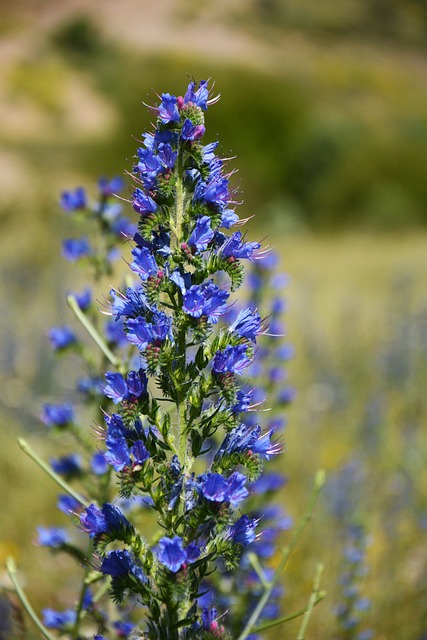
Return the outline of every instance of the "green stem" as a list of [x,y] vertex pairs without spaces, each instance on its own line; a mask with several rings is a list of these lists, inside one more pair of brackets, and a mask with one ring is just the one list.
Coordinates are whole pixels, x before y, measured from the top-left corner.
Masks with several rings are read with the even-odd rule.
[[111,351],[101,336],[80,308],[74,296],[68,294],[67,298],[67,302],[70,308],[89,334],[113,366],[118,367],[119,362],[115,355]]
[[27,455],[50,477],[67,493],[85,507],[88,507],[90,503],[86,501],[83,497],[73,490],[71,486],[66,482],[57,474],[36,454],[25,440],[19,437],[18,443],[23,452]]
[[182,236],[182,229],[184,209],[184,198],[183,175],[183,163],[182,152],[178,151],[177,166],[175,193],[175,219],[173,222],[173,228],[178,244],[181,242]]
[[54,639],[40,621],[19,584],[16,577],[16,567],[13,558],[9,557],[6,561],[6,569],[18,597],[22,605],[29,616],[42,635],[47,640],[54,640]]
[[[308,610],[308,606],[294,613],[263,624],[255,628],[253,631],[254,634],[257,634],[276,626],[286,623],[304,615]],[[318,604],[322,600],[323,600],[326,594],[321,591],[317,596],[314,602],[314,606]]]
[[[79,636],[79,628],[82,615],[84,599],[87,588],[86,580],[88,576],[90,571],[90,567],[88,562],[86,562],[85,573],[80,593],[80,595],[76,611],[76,620],[72,632],[72,640],[78,640]],[[90,541],[87,554],[87,558],[92,555],[93,547],[92,541]]]
[[317,601],[319,596],[320,582],[322,573],[324,568],[323,564],[319,563],[317,566],[315,577],[313,583],[313,589],[309,599],[308,605],[306,609],[297,638],[297,640],[304,640],[305,634],[311,614]]
[[252,631],[270,597],[273,590],[293,550],[300,538],[306,526],[311,519],[316,502],[320,492],[325,482],[325,472],[321,470],[316,473],[314,485],[309,504],[301,521],[288,546],[282,552],[282,558],[272,579],[268,587],[264,592],[257,604],[242,632],[236,640],[245,640]]

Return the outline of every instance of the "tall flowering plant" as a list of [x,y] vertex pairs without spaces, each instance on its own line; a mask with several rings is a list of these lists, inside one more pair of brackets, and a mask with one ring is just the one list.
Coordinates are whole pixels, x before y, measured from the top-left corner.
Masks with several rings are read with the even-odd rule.
[[[258,242],[249,242],[238,228],[245,223],[236,214],[224,161],[216,155],[217,143],[203,144],[206,110],[219,99],[211,96],[206,80],[197,85],[191,81],[184,96],[161,94],[159,105],[151,109],[156,118],[154,132],[144,134],[132,174],[135,185],[130,201],[139,218],[136,230],[111,201],[111,194],[122,186],[117,182],[100,182],[101,199],[88,213],[99,222],[104,239],[103,252],[94,252],[86,238],[64,241],[63,252],[68,260],[89,259],[99,275],[111,271],[114,238],[127,236],[132,244],[130,267],[132,276],[123,287],[113,288],[103,310],[109,318],[102,331],[87,292],[68,296],[70,306],[102,351],[103,378],[96,377],[96,366],[68,327],[57,327],[49,334],[53,347],[61,353],[77,348],[91,373],[79,386],[102,412],[94,440],[76,425],[73,409],[69,404],[44,406],[43,421],[58,430],[68,429],[84,449],[85,462],[75,453],[51,462],[51,469],[22,441],[21,446],[66,491],[59,499],[58,508],[71,515],[87,538],[86,548],[74,543],[63,528],[39,528],[39,544],[72,554],[84,568],[83,584],[75,607],[61,611],[46,609],[40,622],[20,589],[11,562],[8,569],[23,602],[44,637],[51,640],[50,628],[71,639],[86,638],[136,637],[155,640],[231,638],[226,611],[218,611],[214,602],[201,604],[207,578],[219,565],[231,572],[238,566],[242,551],[261,537],[265,531],[260,516],[242,512],[250,488],[262,473],[264,462],[281,451],[273,430],[246,418],[255,391],[239,381],[255,359],[257,338],[268,328],[255,306],[243,307],[231,323],[220,323],[233,304],[230,294],[242,285],[245,261],[253,262],[265,255]],[[263,590],[238,639],[243,640],[254,631],[294,543],[290,543],[273,578],[254,562]],[[63,193],[62,204],[67,211],[88,211],[84,191]],[[317,588],[304,613],[305,617],[321,597]],[[157,529],[143,522],[148,511],[155,515]],[[108,593],[117,607],[100,606]],[[81,484],[78,492],[71,483],[74,479]]]

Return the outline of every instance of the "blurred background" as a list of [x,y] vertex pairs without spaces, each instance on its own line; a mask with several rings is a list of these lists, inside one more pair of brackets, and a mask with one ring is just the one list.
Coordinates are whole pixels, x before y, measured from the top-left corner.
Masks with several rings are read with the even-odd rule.
[[91,189],[99,175],[114,176],[131,168],[138,137],[149,127],[150,117],[143,103],[155,104],[158,92],[182,93],[190,77],[212,79],[222,98],[207,114],[207,139],[220,139],[222,157],[237,156],[233,185],[241,194],[240,217],[256,215],[250,223],[250,236],[272,244],[280,257],[280,269],[289,273],[287,331],[297,353],[287,370],[298,396],[288,412],[285,465],[290,480],[281,497],[294,519],[302,516],[316,469],[324,466],[330,479],[315,518],[284,579],[286,611],[299,607],[309,591],[317,560],[325,562],[325,586],[330,596],[314,612],[309,638],[339,638],[334,607],[340,599],[338,546],[350,523],[362,523],[369,542],[364,586],[372,604],[365,617],[376,638],[420,640],[427,635],[427,547],[426,430],[427,406],[427,4],[425,0],[185,0],[68,0],[64,4],[48,0],[0,0],[0,327],[2,521],[0,525],[0,562],[11,552],[27,574],[26,588],[38,607],[55,604],[53,595],[45,596],[52,582],[45,552],[31,545],[36,524],[53,524],[62,518],[53,511],[56,491],[15,445],[16,436],[25,432],[45,452],[44,429],[38,418],[42,401],[60,399],[69,382],[63,365],[60,376],[46,338],[49,326],[71,321],[63,292],[84,282],[84,276],[60,259],[61,238],[72,228],[57,206],[60,191],[81,185]]

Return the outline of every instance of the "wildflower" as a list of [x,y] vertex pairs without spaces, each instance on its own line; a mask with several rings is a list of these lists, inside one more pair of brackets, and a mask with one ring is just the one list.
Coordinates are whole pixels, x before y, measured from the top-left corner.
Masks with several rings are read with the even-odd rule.
[[123,532],[131,532],[133,528],[118,507],[108,503],[104,503],[101,509],[96,505],[92,504],[83,511],[80,516],[80,522],[84,530],[89,533],[91,538],[98,536],[104,533],[112,534],[116,534],[119,539]]
[[183,311],[192,317],[199,318],[205,315],[210,323],[216,324],[219,317],[227,310],[226,301],[229,296],[228,292],[219,288],[214,282],[209,282],[201,285],[192,285],[185,293],[183,299]]
[[82,258],[86,257],[90,255],[92,251],[88,239],[84,237],[85,238],[73,238],[64,240],[62,244],[62,254],[64,258],[70,262],[74,262]]
[[220,503],[225,502],[230,503],[232,507],[236,507],[239,503],[248,496],[248,491],[245,486],[246,480],[246,476],[235,471],[228,479],[216,473],[207,473],[200,477],[200,492],[203,497],[212,502],[216,502]]
[[233,234],[229,239],[225,241],[220,250],[221,254],[225,257],[236,259],[245,259],[252,260],[255,255],[256,250],[261,246],[259,242],[244,242],[242,234],[239,230]]
[[65,628],[69,627],[75,623],[76,619],[76,613],[73,609],[68,609],[62,612],[59,612],[49,608],[47,608],[42,611],[43,620],[43,624],[48,628],[61,630]]
[[229,326],[229,331],[237,334],[238,336],[250,339],[251,341],[256,342],[256,337],[261,331],[261,317],[255,310],[248,308],[240,311],[235,321]]
[[158,108],[158,114],[160,119],[162,123],[166,124],[172,122],[179,122],[180,116],[177,105],[177,98],[173,96],[168,93],[163,93],[161,96],[161,102]]
[[55,549],[59,549],[69,542],[69,536],[66,530],[62,528],[58,527],[53,527],[49,528],[43,527],[38,527],[38,537],[37,541],[39,545],[44,546],[50,547]]
[[143,216],[151,214],[155,212],[157,208],[155,201],[138,188],[133,192],[133,198],[132,203],[134,210],[138,213]]
[[92,294],[91,289],[87,287],[80,293],[71,293],[78,305],[82,311],[86,311],[90,307]]
[[92,472],[96,475],[102,475],[108,471],[108,464],[103,453],[101,452],[96,452],[91,459],[91,468]]
[[173,538],[163,537],[158,544],[158,550],[157,554],[159,562],[165,566],[174,573],[180,570],[183,565],[188,562],[191,563],[195,561],[200,555],[200,550],[197,545],[192,544],[185,548],[184,547],[182,538],[176,536]]
[[136,247],[132,250],[132,254],[135,258],[131,264],[131,269],[135,272],[140,276],[141,280],[145,281],[151,276],[157,275],[158,271],[158,267],[155,260],[153,256],[150,252],[146,247]]
[[133,371],[129,371],[126,381],[120,373],[114,372],[107,372],[105,376],[107,384],[102,387],[103,394],[112,399],[115,405],[124,400],[136,399],[139,398],[147,393],[148,380],[143,369],[140,368],[138,372]]
[[228,536],[236,543],[246,546],[254,541],[256,538],[255,530],[258,524],[258,520],[249,518],[245,513],[228,529]]
[[50,343],[54,350],[59,351],[63,350],[73,345],[77,342],[76,338],[71,328],[67,326],[61,327],[54,327],[50,329],[48,335]]
[[43,405],[43,410],[41,418],[44,423],[49,427],[54,426],[62,427],[66,426],[74,421],[74,411],[73,406],[69,403],[55,404],[47,403]]
[[155,344],[159,346],[168,338],[172,339],[171,330],[171,319],[163,312],[154,312],[152,322],[147,322],[145,318],[140,316],[136,318],[128,319],[125,324],[126,333],[128,341],[136,345],[141,352],[145,351],[149,344]]
[[70,191],[63,191],[61,195],[60,206],[67,212],[72,212],[80,209],[84,209],[87,205],[87,199],[85,190],[82,187],[78,187],[74,192]]
[[242,375],[244,369],[251,363],[251,359],[248,355],[248,349],[246,345],[242,344],[243,345],[232,346],[228,346],[222,351],[217,351],[214,357],[212,365],[213,371],[216,373],[235,373],[239,375]]
[[69,455],[62,457],[58,459],[51,459],[50,462],[52,467],[54,471],[60,475],[63,475],[67,477],[72,477],[80,474],[82,470],[81,458],[78,454],[74,453]]
[[148,582],[147,578],[142,571],[129,551],[125,550],[115,550],[106,554],[102,561],[100,569],[101,572],[114,578],[125,576],[127,574],[131,574],[138,581],[142,583]]
[[68,515],[69,514],[80,510],[81,506],[79,502],[74,498],[66,494],[62,494],[58,498],[57,506],[59,510]]
[[108,449],[104,456],[105,460],[112,466],[116,472],[122,471],[127,467],[132,467],[142,465],[149,457],[149,453],[142,441],[138,440],[130,447],[124,437],[118,437],[114,438],[107,438],[106,442]]
[[124,186],[124,181],[120,176],[116,176],[109,180],[105,177],[101,177],[98,181],[98,185],[100,193],[105,197],[118,193],[123,190]]
[[187,243],[189,246],[193,246],[199,251],[205,250],[210,242],[214,236],[214,232],[211,227],[211,220],[209,216],[202,216],[197,220],[196,225],[191,234],[189,238]]

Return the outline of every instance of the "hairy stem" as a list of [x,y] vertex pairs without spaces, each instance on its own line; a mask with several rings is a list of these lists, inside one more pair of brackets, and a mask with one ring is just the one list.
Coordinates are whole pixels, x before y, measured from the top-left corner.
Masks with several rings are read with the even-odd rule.
[[16,575],[16,567],[13,558],[8,558],[6,562],[6,569],[18,597],[22,605],[34,624],[38,629],[43,637],[47,640],[54,640],[54,639],[40,621],[17,580]]

